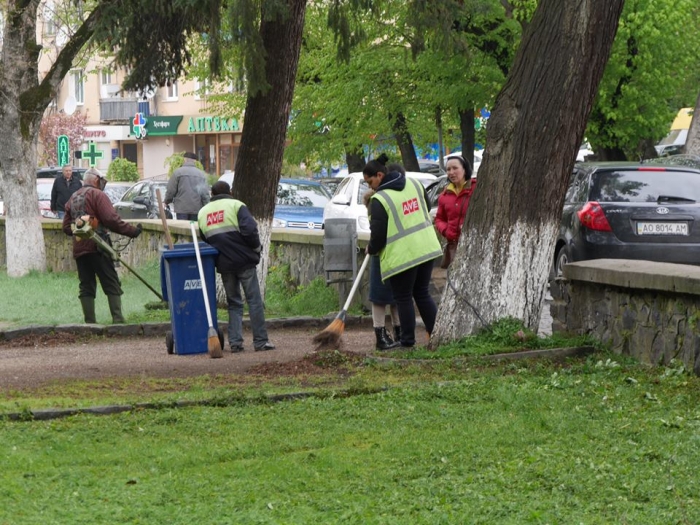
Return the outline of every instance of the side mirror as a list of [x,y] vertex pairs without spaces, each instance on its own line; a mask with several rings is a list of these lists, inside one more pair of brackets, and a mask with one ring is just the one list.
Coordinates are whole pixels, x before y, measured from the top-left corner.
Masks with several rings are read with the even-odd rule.
[[139,196],[140,197],[135,197],[133,200],[134,203],[142,205],[149,207],[150,205],[150,201],[147,197],[143,197]]

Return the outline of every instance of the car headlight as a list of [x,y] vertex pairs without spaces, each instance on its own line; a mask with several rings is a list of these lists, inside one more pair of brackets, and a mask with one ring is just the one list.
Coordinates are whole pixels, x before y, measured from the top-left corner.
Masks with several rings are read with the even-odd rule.
[[358,218],[358,229],[362,231],[369,231],[370,229],[370,223],[368,217],[362,216]]
[[287,226],[287,221],[277,218],[273,218],[272,225],[273,228],[286,228]]

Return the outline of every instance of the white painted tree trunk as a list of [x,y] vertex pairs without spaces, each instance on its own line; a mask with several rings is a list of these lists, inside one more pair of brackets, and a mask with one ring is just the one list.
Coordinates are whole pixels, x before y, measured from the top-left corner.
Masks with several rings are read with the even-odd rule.
[[503,317],[519,318],[534,331],[538,325],[565,192],[596,92],[613,42],[624,0],[592,0],[572,3],[559,0],[541,0],[531,22],[526,29],[516,58],[505,85],[494,105],[487,132],[486,153],[479,171],[479,182],[471,200],[459,245],[440,306],[431,344],[441,344],[461,338]]
[[[38,207],[38,200],[35,179],[38,125],[45,106],[41,106],[43,100],[41,96],[36,97],[38,108],[20,97],[38,85],[37,63],[32,44],[37,29],[32,14],[37,8],[39,2],[33,1],[20,6],[15,2],[8,2],[3,9],[4,20],[2,54],[0,65],[0,135],[2,139],[0,146],[0,165],[2,190],[6,221],[6,246],[7,274],[13,277],[23,276],[33,270],[44,271],[46,266],[45,248]],[[26,10],[28,16],[24,17],[22,9]],[[29,95],[28,100],[36,100]]]
[[700,92],[696,101],[696,102],[692,119],[683,153],[700,156]]
[[266,279],[269,267],[269,254],[271,245],[272,219],[262,219],[256,218],[261,243],[262,247],[261,260],[257,267],[257,271],[261,294],[264,300],[266,292]]
[[8,133],[3,123],[0,127],[3,137],[1,160],[3,171],[2,179],[4,204],[6,220],[6,244],[7,274],[12,277],[20,277],[34,270],[42,272],[46,270],[46,257],[44,239],[38,207],[38,199],[34,173],[36,165],[36,142],[26,143],[19,135],[18,131]]

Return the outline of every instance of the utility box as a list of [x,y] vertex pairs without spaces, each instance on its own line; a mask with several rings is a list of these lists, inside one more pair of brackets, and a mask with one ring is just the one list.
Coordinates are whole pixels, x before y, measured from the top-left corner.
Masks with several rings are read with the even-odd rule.
[[326,284],[349,282],[353,282],[358,273],[357,258],[357,242],[356,219],[334,218],[329,218],[324,221],[324,239],[323,243],[324,253],[324,270],[326,278]]
[[[208,349],[208,334],[209,328],[201,282],[195,251],[193,243],[174,244],[174,249],[163,249],[161,253],[161,283],[163,298],[169,303],[172,331],[166,334],[166,347],[169,354],[175,353],[179,355],[206,353]],[[199,247],[204,275],[207,285],[208,298],[213,326],[217,331],[222,348],[223,348],[223,333],[218,329],[216,311],[216,279],[215,264],[218,251],[206,243],[200,242]]]

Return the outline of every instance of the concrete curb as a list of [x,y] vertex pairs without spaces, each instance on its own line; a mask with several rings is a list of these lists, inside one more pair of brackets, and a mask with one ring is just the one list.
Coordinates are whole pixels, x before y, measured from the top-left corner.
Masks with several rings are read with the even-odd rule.
[[[222,399],[208,399],[196,401],[181,401],[158,403],[139,403],[131,405],[109,405],[81,408],[52,409],[30,410],[23,412],[0,414],[0,420],[19,421],[44,421],[63,418],[81,414],[98,415],[110,415],[139,410],[154,410],[166,408],[174,408],[227,406],[232,404],[230,400]],[[269,395],[257,398],[251,398],[246,401],[252,403],[273,403],[319,397],[327,397],[328,393],[316,392],[298,392],[292,393]],[[386,388],[362,390],[361,392],[355,389],[338,391],[333,393],[333,397],[350,397],[355,395],[372,394],[388,390]],[[240,403],[241,398],[236,397],[233,402]]]
[[[15,329],[11,329],[0,331],[0,342],[13,340],[22,337],[66,333],[83,336],[130,337],[139,336],[150,337],[163,336],[172,329],[171,322],[154,323],[105,325],[68,324],[52,326],[32,325]],[[334,320],[334,316],[317,317],[299,316],[300,317],[278,318],[268,319],[266,322],[268,330],[291,328],[324,328]],[[346,326],[372,327],[372,316],[347,316],[345,322]],[[225,333],[227,326],[227,322],[218,322],[218,327]],[[250,329],[250,320],[244,317],[243,324],[244,328]]]

